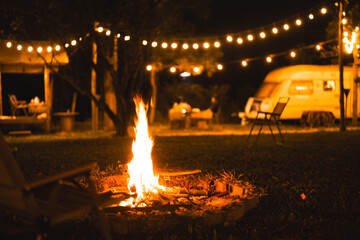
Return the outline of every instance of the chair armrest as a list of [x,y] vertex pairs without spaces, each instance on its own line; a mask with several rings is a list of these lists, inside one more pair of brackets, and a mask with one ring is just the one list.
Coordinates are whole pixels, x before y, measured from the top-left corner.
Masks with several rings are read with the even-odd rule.
[[91,170],[97,166],[97,164],[95,163],[91,163],[68,171],[57,175],[52,176],[42,179],[27,184],[26,188],[30,190],[31,189],[35,189],[46,185],[51,184],[58,181],[63,179],[67,179],[83,175],[86,173],[90,173]]

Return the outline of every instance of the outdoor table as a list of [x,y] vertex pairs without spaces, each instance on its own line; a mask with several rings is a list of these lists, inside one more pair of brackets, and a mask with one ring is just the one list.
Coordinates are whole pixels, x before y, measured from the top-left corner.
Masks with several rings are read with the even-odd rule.
[[53,114],[53,116],[56,116],[60,118],[60,127],[61,131],[68,132],[74,131],[73,130],[75,122],[75,116],[79,114],[78,112],[71,112],[67,111],[69,112],[58,112]]

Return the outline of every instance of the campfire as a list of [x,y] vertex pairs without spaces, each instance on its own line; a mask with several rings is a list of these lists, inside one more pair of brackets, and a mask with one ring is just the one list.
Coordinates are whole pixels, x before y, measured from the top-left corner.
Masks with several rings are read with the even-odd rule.
[[[224,171],[219,175],[204,174],[198,169],[193,170],[161,171],[155,176],[151,154],[154,143],[150,135],[148,126],[146,106],[139,97],[134,100],[136,106],[135,135],[132,145],[133,159],[126,165],[118,166],[124,171],[120,174],[102,177],[97,181],[98,189],[103,192],[110,193],[113,198],[118,198],[120,202],[105,209],[111,220],[114,230],[126,233],[139,230],[139,224],[133,224],[135,229],[131,229],[131,221],[139,221],[139,217],[149,224],[148,218],[159,217],[159,224],[154,224],[163,227],[169,224],[179,222],[174,219],[183,218],[198,219],[205,224],[210,225],[235,221],[242,217],[246,211],[256,206],[258,198],[263,192],[246,181],[242,181],[233,173]],[[157,229],[153,225],[152,230]],[[123,225],[127,226],[125,231]],[[143,222],[140,226],[144,226]]]

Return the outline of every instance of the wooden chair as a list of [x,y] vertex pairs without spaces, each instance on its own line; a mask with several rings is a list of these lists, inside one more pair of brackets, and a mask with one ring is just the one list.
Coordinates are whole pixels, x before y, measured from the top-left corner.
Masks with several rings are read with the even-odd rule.
[[284,139],[281,133],[280,127],[279,126],[279,122],[281,115],[287,104],[290,99],[291,98],[285,97],[281,97],[274,108],[272,112],[268,112],[258,111],[256,117],[253,121],[253,122],[247,141],[248,143],[251,136],[252,131],[255,125],[260,125],[259,131],[256,137],[255,141],[253,145],[255,145],[261,132],[263,125],[268,125],[272,136],[276,143],[276,139],[274,135],[272,130],[271,125],[276,125],[281,139],[281,142],[284,143]]
[[[0,226],[0,232],[9,231],[7,234],[23,234],[36,233],[39,238],[46,237],[51,231],[51,226],[65,221],[83,216],[87,213],[94,212],[98,218],[104,238],[105,239],[111,239],[110,225],[108,223],[102,210],[102,206],[108,206],[118,201],[110,196],[106,196],[97,194],[95,187],[90,178],[90,172],[96,165],[95,163],[71,170],[67,172],[29,183],[25,179],[8,145],[0,130],[0,207],[14,216],[18,216],[26,220],[26,225],[22,222],[20,227],[12,224],[4,226]],[[75,181],[75,178],[82,176],[87,180],[87,187],[83,187]]]
[[17,99],[16,95],[12,94],[8,94],[9,99],[11,104],[11,110],[12,116],[15,116],[18,109],[22,109],[26,117],[28,115],[27,110],[28,106],[26,102],[27,101],[20,100],[22,101],[17,100]]

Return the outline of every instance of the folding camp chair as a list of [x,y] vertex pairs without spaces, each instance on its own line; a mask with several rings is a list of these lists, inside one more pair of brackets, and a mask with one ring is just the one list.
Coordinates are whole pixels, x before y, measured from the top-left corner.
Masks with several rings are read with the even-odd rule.
[[[65,221],[83,216],[87,213],[94,212],[98,218],[104,238],[105,239],[111,239],[111,234],[110,227],[104,214],[101,210],[103,206],[108,206],[119,201],[110,196],[106,196],[97,194],[95,187],[90,178],[90,171],[97,165],[94,163],[54,176],[49,177],[44,179],[29,183],[25,180],[19,167],[13,156],[11,151],[0,130],[0,207],[13,215],[26,219],[26,226],[17,227],[0,224],[0,232],[9,231],[10,236],[15,233],[19,234],[36,233],[38,238],[45,237],[51,232],[51,226]],[[87,181],[87,187],[83,187],[75,181],[76,177],[84,176]]]
[[268,112],[258,111],[256,117],[253,121],[253,122],[247,141],[248,143],[251,136],[252,131],[255,125],[260,125],[259,131],[256,137],[255,141],[253,145],[255,145],[261,132],[263,125],[268,125],[272,136],[276,143],[276,139],[274,135],[272,130],[271,125],[276,125],[278,129],[279,133],[282,143],[284,143],[284,139],[281,133],[281,131],[279,125],[279,121],[282,113],[288,102],[290,98],[286,97],[281,97],[274,108],[272,112]]
[[18,109],[22,109],[26,117],[28,115],[27,111],[28,105],[27,106],[26,101],[20,100],[21,101],[17,100],[17,99],[16,95],[12,94],[8,94],[9,99],[11,104],[11,110],[12,116],[15,116]]

